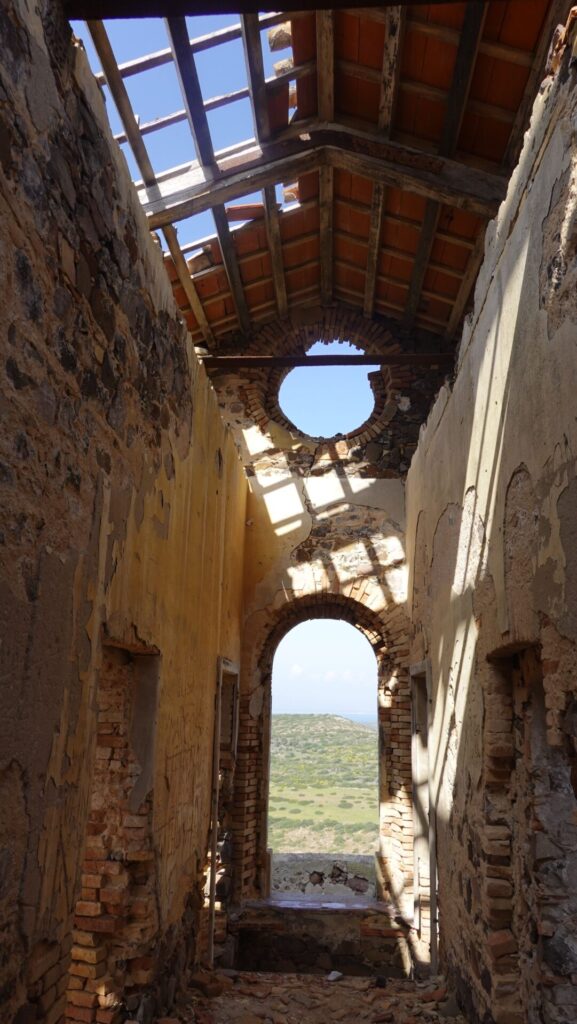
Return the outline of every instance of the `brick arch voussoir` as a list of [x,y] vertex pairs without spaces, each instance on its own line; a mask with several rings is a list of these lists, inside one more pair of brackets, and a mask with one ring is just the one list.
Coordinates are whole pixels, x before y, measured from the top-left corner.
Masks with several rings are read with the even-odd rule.
[[326,593],[297,598],[279,610],[270,626],[259,657],[259,666],[263,679],[271,675],[274,656],[282,639],[297,625],[313,619],[331,619],[347,622],[362,633],[370,644],[378,661],[387,656],[388,647],[386,623],[385,618],[354,599],[342,595]]
[[[328,344],[335,340],[349,342],[364,353],[370,355],[394,354],[402,351],[402,346],[395,335],[399,327],[391,321],[373,322],[349,308],[330,308],[308,324],[295,324],[285,320],[272,321],[253,334],[244,351],[246,355],[295,356],[305,355],[316,342]],[[247,368],[238,377],[244,397],[247,415],[265,431],[271,423],[279,425],[297,437],[308,437],[283,412],[279,403],[280,386],[290,370],[286,368],[268,370]],[[366,421],[352,431],[335,436],[352,448],[366,443],[387,427],[398,409],[395,398],[402,390],[404,379],[401,367],[382,367],[368,375],[375,406]],[[239,347],[220,345],[218,354],[237,354]],[[215,385],[218,390],[218,378]]]

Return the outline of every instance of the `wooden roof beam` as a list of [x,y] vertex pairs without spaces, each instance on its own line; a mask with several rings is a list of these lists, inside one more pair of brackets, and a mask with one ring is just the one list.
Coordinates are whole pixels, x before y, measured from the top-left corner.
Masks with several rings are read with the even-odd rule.
[[[334,122],[334,83],[335,75],[334,16],[332,10],[318,10],[316,14],[316,62],[317,84],[317,105],[318,117],[321,122]],[[333,210],[334,174],[331,166],[322,166],[319,170],[319,211],[320,249],[321,300],[324,306],[332,302],[333,284]]]
[[[247,14],[242,17],[242,38],[254,120],[256,137],[263,146],[269,141],[271,132],[260,32],[260,26],[257,14]],[[287,296],[283,260],[278,207],[274,184],[264,186],[263,197],[267,237],[269,245],[276,304],[279,317],[284,318],[287,314]]]
[[[572,6],[573,0],[553,0],[547,15],[532,62],[531,73],[520,105],[517,112],[503,161],[504,168],[510,170],[518,160],[535,95],[545,73],[545,66],[553,32],[559,23],[565,24]],[[485,233],[482,231],[470,256],[462,282],[446,330],[446,338],[453,339],[465,314],[476,279],[484,257],[484,243]]]
[[[154,189],[156,185],[155,175],[132,108],[125,85],[119,73],[110,42],[102,22],[91,22],[88,27],[100,61],[105,73],[107,82],[119,113],[130,145],[144,182],[148,189]],[[204,338],[209,343],[213,341],[213,335],[208,323],[202,304],[187,268],[185,259],[178,244],[176,230],[169,224],[162,229],[172,257],[180,283],[184,290],[193,313]]]
[[[269,0],[200,0],[64,0],[65,14],[72,20],[160,17],[175,17],[267,11],[276,11],[278,7]],[[284,12],[303,11],[313,12],[317,9],[345,9],[350,7],[350,0],[333,0],[330,4],[325,0],[285,0],[283,6]],[[400,5],[409,7],[422,5],[422,0],[380,0],[365,4],[367,8],[373,6],[386,7]],[[463,0],[428,0],[431,4],[451,3],[459,3]],[[491,0],[473,0],[481,5],[488,4]]]
[[[170,47],[119,64],[118,69],[122,78],[128,77],[174,62],[174,53]],[[195,54],[241,38],[241,23],[235,24],[198,37],[193,37],[189,39],[191,50]],[[260,27],[264,29],[272,27],[286,20],[286,14],[264,14],[259,18]],[[102,85],[105,80],[104,73],[96,73],[95,78]]]
[[[401,6],[388,8],[384,11],[385,29],[385,38],[382,63],[378,123],[378,130],[386,138],[390,137],[395,107],[397,101],[400,70],[400,57],[404,28],[405,15]],[[368,317],[373,315],[381,234],[386,192],[384,185],[374,183],[373,188],[369,232],[367,262],[363,306],[364,315]]]
[[152,229],[182,219],[276,183],[295,181],[298,176],[325,166],[346,170],[365,178],[408,191],[488,218],[494,216],[506,193],[506,179],[441,156],[425,154],[369,133],[336,125],[318,129],[310,128],[306,138],[297,138],[268,146],[265,154],[250,147],[248,160],[240,152],[229,164],[227,170],[211,181],[200,181],[194,175],[190,185],[185,185],[186,176],[181,176],[181,187],[143,204]]
[[[474,72],[477,56],[486,18],[487,9],[470,0],[467,5],[453,72],[452,84],[449,93],[439,148],[439,153],[444,156],[452,156],[457,146]],[[423,227],[415,260],[407,304],[403,319],[405,325],[410,327],[414,320],[421,298],[424,280],[431,255],[442,206],[436,200],[428,199],[423,220]]]
[[[185,17],[166,18],[166,25],[172,48],[179,82],[200,166],[209,178],[208,187],[219,173],[205,110],[193,53],[190,46]],[[243,289],[242,279],[232,236],[223,202],[212,205],[212,210],[222,257],[240,327],[245,334],[250,331],[250,317]]]

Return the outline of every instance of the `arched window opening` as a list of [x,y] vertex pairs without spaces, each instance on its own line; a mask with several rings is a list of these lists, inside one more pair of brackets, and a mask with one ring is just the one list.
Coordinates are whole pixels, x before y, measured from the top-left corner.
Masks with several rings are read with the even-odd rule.
[[271,748],[268,827],[268,846],[272,849],[271,896],[278,898],[300,895],[330,899],[375,898],[374,852],[378,841],[379,814],[378,783],[377,664],[373,649],[361,632],[346,622],[318,618],[297,625],[280,642],[273,662]]
[[[279,404],[284,415],[302,432],[312,437],[324,439],[354,432],[368,420],[374,409],[374,397],[367,375],[379,369],[378,365],[370,366],[342,366],[300,367],[293,369],[285,378],[279,391]],[[316,342],[309,351],[307,355],[359,355],[362,351],[350,343],[336,340],[330,343]]]

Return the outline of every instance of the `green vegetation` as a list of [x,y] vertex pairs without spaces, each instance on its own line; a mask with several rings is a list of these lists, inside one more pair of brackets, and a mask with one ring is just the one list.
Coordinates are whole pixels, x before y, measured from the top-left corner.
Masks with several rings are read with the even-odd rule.
[[372,852],[378,836],[377,753],[377,732],[375,726],[362,725],[335,715],[273,715],[272,721],[270,793],[268,842],[275,852],[302,852],[368,854]]

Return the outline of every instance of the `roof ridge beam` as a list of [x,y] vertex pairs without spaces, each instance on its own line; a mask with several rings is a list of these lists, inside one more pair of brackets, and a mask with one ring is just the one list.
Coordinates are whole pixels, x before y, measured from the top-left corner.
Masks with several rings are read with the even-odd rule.
[[237,160],[210,182],[203,181],[178,189],[144,205],[153,229],[251,193],[267,185],[293,180],[295,176],[326,166],[349,171],[364,178],[407,190],[419,195],[489,218],[495,215],[499,205],[506,195],[507,181],[503,176],[490,173],[438,155],[426,154],[375,135],[338,125],[310,128],[305,139],[295,139],[282,143],[271,143],[266,151],[245,162]]

